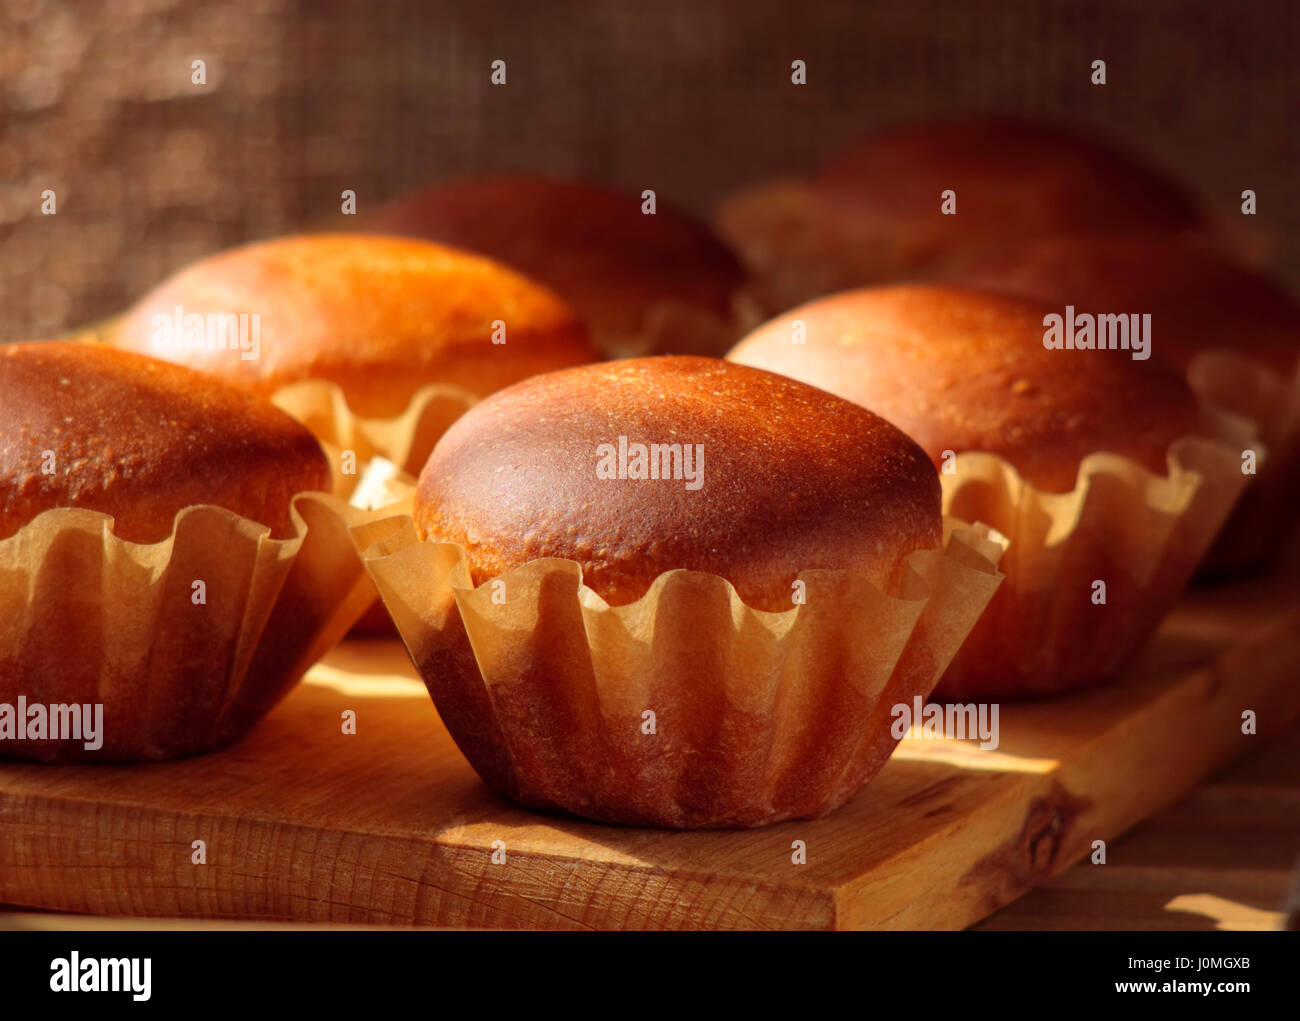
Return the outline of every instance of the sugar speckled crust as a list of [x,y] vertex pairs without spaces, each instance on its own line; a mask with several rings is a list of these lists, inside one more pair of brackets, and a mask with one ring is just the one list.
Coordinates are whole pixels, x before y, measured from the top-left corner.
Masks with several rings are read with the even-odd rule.
[[[139,301],[125,316],[112,339],[118,346],[178,362],[264,392],[301,380],[322,379],[339,384],[354,412],[372,416],[397,415],[422,385],[449,383],[481,396],[536,373],[591,361],[597,358],[574,311],[552,291],[498,263],[458,249],[413,240],[359,235],[315,235],[283,238],[243,246],[206,258],[178,272]],[[259,314],[261,348],[257,358],[244,358],[239,351],[161,346],[156,342],[155,315],[171,316],[178,305],[185,314]],[[494,321],[506,325],[505,344],[493,343]]]
[[1268,276],[1239,264],[1233,258],[1208,246],[1173,238],[1108,237],[1050,238],[993,253],[949,269],[943,278],[965,285],[999,290],[1064,307],[1068,302],[1081,311],[1151,313],[1155,349],[1182,369],[1202,350],[1226,348],[1260,360],[1286,377],[1292,376],[1300,359],[1300,304]]
[[297,492],[329,490],[330,476],[325,454],[307,429],[263,399],[190,370],[136,354],[105,347],[51,342],[0,346],[0,539],[12,535],[43,511],[63,507],[86,508],[114,515],[116,535],[135,542],[157,542],[170,535],[176,512],[193,504],[214,504],[270,527],[277,537],[291,531],[290,500]]
[[657,302],[670,299],[722,318],[730,317],[732,296],[744,281],[743,270],[733,254],[703,224],[659,201],[654,215],[642,214],[640,195],[614,191],[584,182],[524,176],[502,176],[457,180],[435,185],[388,208],[369,224],[371,229],[423,238],[475,251],[500,261],[548,285],[572,303],[598,336],[640,333],[648,310]]
[[[1167,450],[1174,440],[1195,431],[1198,415],[1196,399],[1177,372],[1158,358],[1137,362],[1127,350],[1048,350],[1043,343],[1045,314],[1062,309],[957,287],[898,286],[856,290],[823,298],[783,314],[744,338],[727,357],[729,361],[777,372],[833,392],[876,412],[916,439],[938,466],[945,452],[984,451],[1002,456],[1039,489],[1059,493],[1073,489],[1081,459],[1102,450],[1126,456],[1157,472],[1167,471]],[[792,343],[795,320],[805,324],[805,343]]]
[[[904,558],[916,549],[937,549],[941,543],[940,486],[934,469],[918,446],[886,421],[826,392],[768,373],[697,356],[627,360],[561,371],[522,382],[486,400],[461,418],[441,440],[421,475],[414,512],[420,536],[464,545],[477,583],[534,559],[557,556],[579,562],[585,582],[613,606],[635,601],[664,570],[686,568],[725,576],[749,605],[776,611],[790,608],[791,582],[802,569],[864,570],[882,589],[895,583]],[[597,478],[598,445],[617,445],[621,435],[629,442],[703,445],[704,485],[692,492],[682,480]]]
[[[814,186],[830,200],[847,204],[858,215],[877,219],[881,237],[892,237],[916,251],[918,259],[956,248],[1010,241],[1019,244],[1035,236],[1109,231],[1136,234],[1202,230],[1204,218],[1190,197],[1175,183],[1114,148],[1070,130],[1028,120],[991,116],[966,116],[940,119],[886,130],[839,154],[814,179]],[[940,215],[941,194],[948,189],[956,193],[957,215]]]

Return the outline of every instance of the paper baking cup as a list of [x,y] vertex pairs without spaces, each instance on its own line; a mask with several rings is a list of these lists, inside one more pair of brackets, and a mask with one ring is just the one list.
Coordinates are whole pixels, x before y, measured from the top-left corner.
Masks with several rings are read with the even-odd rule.
[[1188,436],[1170,446],[1168,475],[1159,476],[1130,459],[1102,452],[1084,458],[1073,491],[1061,494],[1045,493],[1026,482],[1006,460],[988,453],[959,453],[953,474],[941,474],[945,514],[977,516],[1007,536],[1011,547],[999,565],[1006,579],[935,689],[937,699],[956,701],[1052,695],[1097,683],[1111,676],[1133,659],[1187,584],[1250,478],[1242,472],[1241,451],[1248,446],[1264,451],[1234,418],[1208,411],[1210,436]]
[[354,528],[355,540],[447,728],[476,771],[496,793],[529,806],[614,823],[675,828],[754,827],[790,818],[815,818],[838,807],[880,769],[894,747],[892,707],[926,695],[988,602],[1001,578],[995,565],[1004,543],[986,528],[948,520],[943,551],[915,551],[898,592],[887,595],[859,574],[841,570],[805,571],[806,603],[777,614],[750,608],[722,576],[681,570],[664,573],[635,603],[613,608],[582,582],[578,563],[556,559],[536,560],[474,588],[461,546],[418,539],[410,517]]
[[[453,422],[479,401],[475,395],[459,387],[439,384],[426,385],[417,391],[400,414],[389,418],[368,417],[357,414],[349,407],[341,388],[333,382],[308,380],[277,388],[271,399],[276,405],[306,426],[322,444],[330,461],[335,495],[347,499],[355,488],[365,466],[373,457],[382,457],[409,473],[417,476],[438,440]],[[344,474],[342,453],[346,450],[354,451],[356,474]]]
[[53,762],[138,761],[164,759],[213,749],[243,735],[291,689],[303,672],[340,638],[364,608],[371,589],[347,531],[367,516],[324,494],[299,494],[292,503],[293,537],[272,540],[266,527],[214,506],[191,506],[177,515],[171,537],[155,544],[135,544],[116,537],[110,516],[82,508],[46,511],[0,545],[0,704],[102,706],[102,748],[86,749],[82,740],[0,740],[0,757]]
[[[365,510],[380,511],[383,518],[413,513],[412,503],[418,480],[383,457],[377,456],[369,461],[348,501],[353,506]],[[372,637],[397,638],[397,631],[368,573],[364,577],[364,585],[371,595],[369,605],[352,627],[350,634],[357,637]]]
[[1195,357],[1188,367],[1189,383],[1202,399],[1228,410],[1253,424],[1269,453],[1226,523],[1203,565],[1208,573],[1223,573],[1264,566],[1274,562],[1296,532],[1300,519],[1300,361],[1290,379],[1261,363],[1228,350],[1210,350]]

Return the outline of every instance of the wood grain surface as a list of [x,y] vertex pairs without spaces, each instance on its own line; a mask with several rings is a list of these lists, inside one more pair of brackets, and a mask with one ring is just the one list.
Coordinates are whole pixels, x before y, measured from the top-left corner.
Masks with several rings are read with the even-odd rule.
[[[1284,927],[1287,898],[1293,898],[1291,928],[1300,928],[1300,723],[1207,778],[1178,803],[1148,819],[1110,845],[1109,867],[1101,869],[1085,860],[1044,881],[1017,900],[975,925],[976,929],[1029,930],[1273,930]],[[390,932],[392,927],[320,923],[98,916],[0,907],[0,930],[328,930],[379,929]]]
[[[1115,930],[1120,929],[1276,930],[1284,926],[1288,899],[1300,897],[1300,724],[1294,724],[1286,733],[1216,773],[1176,804],[1145,821],[1113,845],[1105,869],[1083,863],[1046,882],[978,924],[991,929]],[[1291,926],[1300,928],[1300,900],[1293,900],[1290,910],[1296,914]]]
[[[677,833],[617,828],[535,814],[493,797],[460,756],[395,642],[351,642],[339,647],[248,739],[220,753],[173,763],[132,767],[0,766],[0,903],[91,914],[356,924],[574,928],[956,928],[987,918],[989,927],[1025,927],[1043,911],[997,910],[1188,792],[1207,773],[1243,751],[1260,749],[1300,714],[1300,588],[1295,567],[1255,581],[1195,589],[1165,622],[1160,634],[1129,675],[1105,689],[1066,699],[1001,707],[1001,746],[994,752],[963,742],[908,738],[873,784],[828,818],[744,832]],[[1044,891],[1063,927],[1087,927],[1089,917],[1115,919],[1106,903],[1198,894],[1193,876],[1171,874],[1158,863],[1189,813],[1220,813],[1227,827],[1260,827],[1258,862],[1238,864],[1243,889],[1262,870],[1284,885],[1285,840],[1236,788],[1256,782],[1243,778],[1156,818],[1150,837],[1108,846],[1106,865],[1082,865]],[[1181,912],[1196,925],[1275,927],[1276,908],[1221,900],[1188,901]],[[1258,714],[1259,735],[1240,734],[1244,709]],[[341,713],[357,713],[356,735],[341,734]],[[191,864],[194,840],[206,842],[207,864]],[[791,863],[796,840],[807,846],[807,865]],[[493,842],[506,853],[504,863],[492,862]]]

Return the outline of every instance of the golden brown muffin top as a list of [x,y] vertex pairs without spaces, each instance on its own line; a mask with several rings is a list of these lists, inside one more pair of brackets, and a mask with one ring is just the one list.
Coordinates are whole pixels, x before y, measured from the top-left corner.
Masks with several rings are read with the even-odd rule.
[[[895,582],[902,559],[915,550],[937,548],[941,540],[940,491],[936,472],[915,443],[879,417],[830,394],[772,374],[703,357],[660,357],[606,363],[552,373],[516,384],[473,408],[443,436],[421,475],[414,513],[420,536],[464,545],[477,582],[534,559],[554,556],[579,562],[586,583],[614,606],[636,600],[666,570],[685,568],[725,576],[748,604],[773,611],[791,608],[791,583],[799,571],[818,568],[862,570],[884,588]],[[632,444],[678,444],[703,453],[702,485],[690,489],[684,463],[680,478],[600,478],[598,472],[623,439],[633,460]]]
[[[1195,204],[1176,184],[1112,147],[1060,127],[1021,119],[991,116],[963,116],[929,121],[886,130],[850,148],[826,164],[813,183],[826,196],[850,203],[859,213],[874,216],[890,231],[906,234],[917,248],[944,249],[1008,239],[1018,242],[1043,234],[1106,232],[1129,233],[1170,232],[1198,229],[1204,222]],[[940,214],[941,193],[950,189],[956,193],[956,215]]]
[[104,512],[116,518],[115,535],[136,542],[156,542],[170,536],[175,513],[192,504],[215,504],[270,527],[277,537],[291,531],[290,500],[299,491],[329,490],[329,464],[317,441],[303,426],[267,402],[247,392],[174,365],[106,347],[49,342],[0,346],[0,539],[12,535],[40,513],[53,508],[76,507]]
[[[727,356],[730,361],[778,372],[828,390],[871,409],[912,436],[941,467],[944,452],[987,451],[1001,456],[1038,488],[1061,493],[1074,487],[1080,461],[1092,452],[1106,451],[1126,456],[1161,474],[1166,470],[1168,445],[1196,429],[1198,410],[1194,396],[1175,370],[1156,357],[1140,362],[1127,350],[1052,350],[1044,347],[1044,315],[1063,310],[1007,297],[951,287],[897,286],[856,290],[820,299],[783,314],[751,333]],[[792,323],[805,323],[805,343],[793,343]]]
[[1255,358],[1289,378],[1300,361],[1300,304],[1272,279],[1207,246],[1173,238],[1097,237],[1043,239],[1035,243],[1001,249],[951,269],[944,277],[960,284],[999,290],[1060,306],[1071,304],[1080,310],[1151,313],[1155,348],[1181,369],[1199,352],[1224,347]]
[[[574,311],[550,290],[497,263],[467,252],[419,241],[354,235],[293,236],[244,246],[206,258],[178,272],[138,302],[125,317],[113,339],[117,345],[198,369],[264,392],[305,379],[323,379],[339,384],[353,409],[363,414],[388,415],[400,413],[418,388],[429,383],[453,384],[480,396],[538,372],[596,359]],[[245,350],[160,346],[156,315],[172,322],[177,305],[188,315],[259,314],[260,335],[256,357],[245,357]],[[505,344],[493,343],[494,321],[506,323]]]
[[726,319],[731,313],[731,298],[745,278],[738,261],[705,225],[657,199],[655,215],[642,214],[640,194],[624,193],[577,181],[565,181],[519,175],[464,179],[435,185],[386,209],[369,225],[373,230],[420,237],[479,252],[545,283],[571,302],[596,334],[630,335],[641,331],[648,308],[657,301],[671,299]]

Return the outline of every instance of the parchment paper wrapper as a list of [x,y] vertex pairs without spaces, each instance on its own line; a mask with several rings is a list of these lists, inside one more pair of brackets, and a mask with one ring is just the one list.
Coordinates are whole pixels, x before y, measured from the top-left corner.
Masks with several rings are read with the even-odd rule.
[[[367,417],[352,412],[338,384],[319,380],[310,380],[278,388],[272,396],[272,402],[304,424],[320,441],[331,463],[335,494],[348,500],[366,465],[373,457],[382,457],[411,475],[417,476],[438,440],[451,424],[479,400],[476,396],[458,387],[438,384],[427,385],[416,392],[402,413],[390,418]],[[343,450],[355,452],[356,474],[343,474]]]
[[1188,367],[1188,381],[1201,398],[1250,422],[1270,454],[1266,463],[1261,463],[1202,566],[1207,573],[1231,572],[1268,565],[1285,549],[1300,523],[1300,360],[1289,379],[1263,364],[1229,350],[1211,350],[1196,356]]
[[[1099,682],[1115,674],[1136,655],[1187,584],[1250,478],[1241,471],[1241,450],[1252,445],[1249,430],[1232,417],[1207,409],[1206,436],[1185,436],[1170,447],[1168,475],[1158,476],[1132,460],[1106,453],[1091,454],[1081,463],[1076,489],[1064,494],[1045,493],[1025,482],[1007,461],[988,453],[959,453],[953,474],[941,474],[945,514],[975,514],[1008,537],[1010,548],[1000,565],[1006,579],[935,689],[936,699],[959,701],[1052,695]],[[1105,582],[1105,604],[1094,604],[1094,581]]]
[[[294,536],[272,540],[266,527],[214,506],[192,506],[177,514],[172,535],[162,542],[141,546],[116,537],[108,515],[78,508],[46,511],[0,545],[0,703],[79,704],[103,704],[102,747],[93,751],[77,740],[0,740],[0,757],[69,762],[157,760],[214,749],[244,734],[290,690],[306,669],[341,637],[365,606],[371,591],[347,529],[366,520],[366,515],[325,494],[300,494],[293,501]],[[203,581],[206,603],[194,603],[194,582]]]
[[[418,480],[382,456],[376,456],[368,462],[349,498],[350,505],[365,510],[381,511],[382,518],[412,513],[413,498]],[[393,622],[367,572],[363,583],[371,595],[371,602],[349,632],[352,636],[370,638],[382,637],[391,638],[399,637]]]
[[[983,527],[947,521],[944,550],[913,553],[900,591],[888,595],[860,576],[846,571],[806,571],[806,603],[779,614],[746,606],[725,578],[681,569],[661,575],[637,603],[612,608],[581,582],[579,564],[558,559],[536,560],[474,589],[460,546],[417,539],[411,519],[406,518],[354,528],[353,535],[449,731],[480,776],[499,794],[530,806],[615,823],[681,828],[746,827],[825,814],[843,803],[880,769],[897,742],[891,734],[891,707],[926,695],[997,587],[1002,539]],[[654,713],[654,734],[646,734],[646,711]]]

